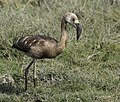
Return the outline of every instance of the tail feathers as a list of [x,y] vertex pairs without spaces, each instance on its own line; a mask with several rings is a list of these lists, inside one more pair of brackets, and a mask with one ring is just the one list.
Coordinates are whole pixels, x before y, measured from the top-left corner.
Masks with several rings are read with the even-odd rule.
[[12,46],[12,48],[15,48],[21,51],[25,52],[29,52],[30,48],[25,47],[25,48],[22,46],[20,46],[16,43],[15,42]]

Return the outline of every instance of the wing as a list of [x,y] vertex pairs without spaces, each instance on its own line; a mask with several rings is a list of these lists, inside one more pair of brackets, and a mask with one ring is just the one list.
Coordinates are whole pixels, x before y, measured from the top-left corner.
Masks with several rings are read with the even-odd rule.
[[32,46],[34,46],[38,43],[42,45],[43,46],[45,45],[43,44],[47,41],[53,43],[57,43],[59,42],[55,39],[51,37],[43,35],[33,35],[29,36],[26,36],[21,38],[17,41],[14,43],[12,47],[13,47],[21,51],[25,52],[29,52]]

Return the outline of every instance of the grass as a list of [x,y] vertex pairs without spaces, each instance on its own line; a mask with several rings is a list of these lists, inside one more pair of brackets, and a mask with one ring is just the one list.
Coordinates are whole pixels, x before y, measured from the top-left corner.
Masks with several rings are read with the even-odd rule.
[[[15,80],[15,84],[11,86],[5,85],[0,84],[0,102],[63,102],[120,102],[120,1],[118,0],[55,0],[28,0],[15,0],[11,1],[7,0],[0,0],[0,35],[0,75],[7,74],[12,76]],[[75,30],[71,28],[71,26],[68,27],[69,31],[69,36],[68,43],[65,49],[62,54],[57,57],[53,59],[38,60],[37,65],[37,75],[38,79],[37,82],[37,86],[34,90],[32,79],[32,67],[30,70],[28,91],[26,92],[23,91],[24,87],[24,78],[23,73],[25,66],[32,60],[20,52],[16,50],[11,48],[13,41],[18,38],[25,35],[42,34],[46,35],[51,36],[59,40],[60,34],[60,23],[62,16],[67,11],[73,12],[77,15],[83,27],[83,31],[80,40],[76,42],[75,34]]]

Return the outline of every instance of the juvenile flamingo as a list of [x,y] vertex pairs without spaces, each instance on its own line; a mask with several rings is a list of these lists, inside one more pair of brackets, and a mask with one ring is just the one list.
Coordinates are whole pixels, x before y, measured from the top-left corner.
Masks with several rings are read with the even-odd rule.
[[[78,40],[81,34],[82,30],[82,28],[79,22],[78,18],[74,13],[68,12],[67,14],[66,12],[61,21],[61,36],[60,41],[58,41],[55,39],[51,37],[43,35],[30,35],[22,37],[15,42],[13,43],[12,47],[17,49],[23,52],[27,55],[32,58],[32,60],[28,66],[26,67],[25,72],[25,90],[27,90],[27,85],[28,81],[27,77],[28,75],[29,69],[34,62],[38,59],[49,58],[54,58],[60,54],[61,54],[63,50],[65,47],[67,39],[67,24],[69,24],[73,26],[75,29],[76,27],[77,36],[77,40]],[[34,78],[33,76],[34,88],[36,85],[36,78],[37,80],[36,72],[36,68],[35,66],[33,72]]]

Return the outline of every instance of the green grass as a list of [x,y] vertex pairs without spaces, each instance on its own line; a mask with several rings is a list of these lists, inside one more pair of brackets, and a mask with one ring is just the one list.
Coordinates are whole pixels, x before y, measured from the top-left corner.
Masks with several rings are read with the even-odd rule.
[[[34,102],[40,100],[37,102],[120,102],[120,1],[118,0],[50,0],[16,0],[10,1],[4,0],[0,0],[1,1],[0,5],[2,5],[0,9],[0,75],[7,74],[11,75],[15,79],[15,84],[11,86],[5,85],[0,84],[0,102]],[[27,35],[41,34],[50,36],[55,38],[59,40],[60,34],[60,25],[61,19],[65,12],[69,11],[75,13],[78,17],[83,28],[82,36],[77,43],[75,35],[75,30],[70,26],[68,27],[69,37],[68,42],[66,48],[61,55],[53,59],[38,60],[36,64],[37,68],[37,87],[33,89],[32,74],[32,67],[31,67],[29,76],[29,80],[28,91],[26,92],[23,91],[24,87],[24,70],[25,66],[29,63],[31,59],[27,57],[22,53],[16,50],[11,48],[13,41],[14,40],[22,36]]]

